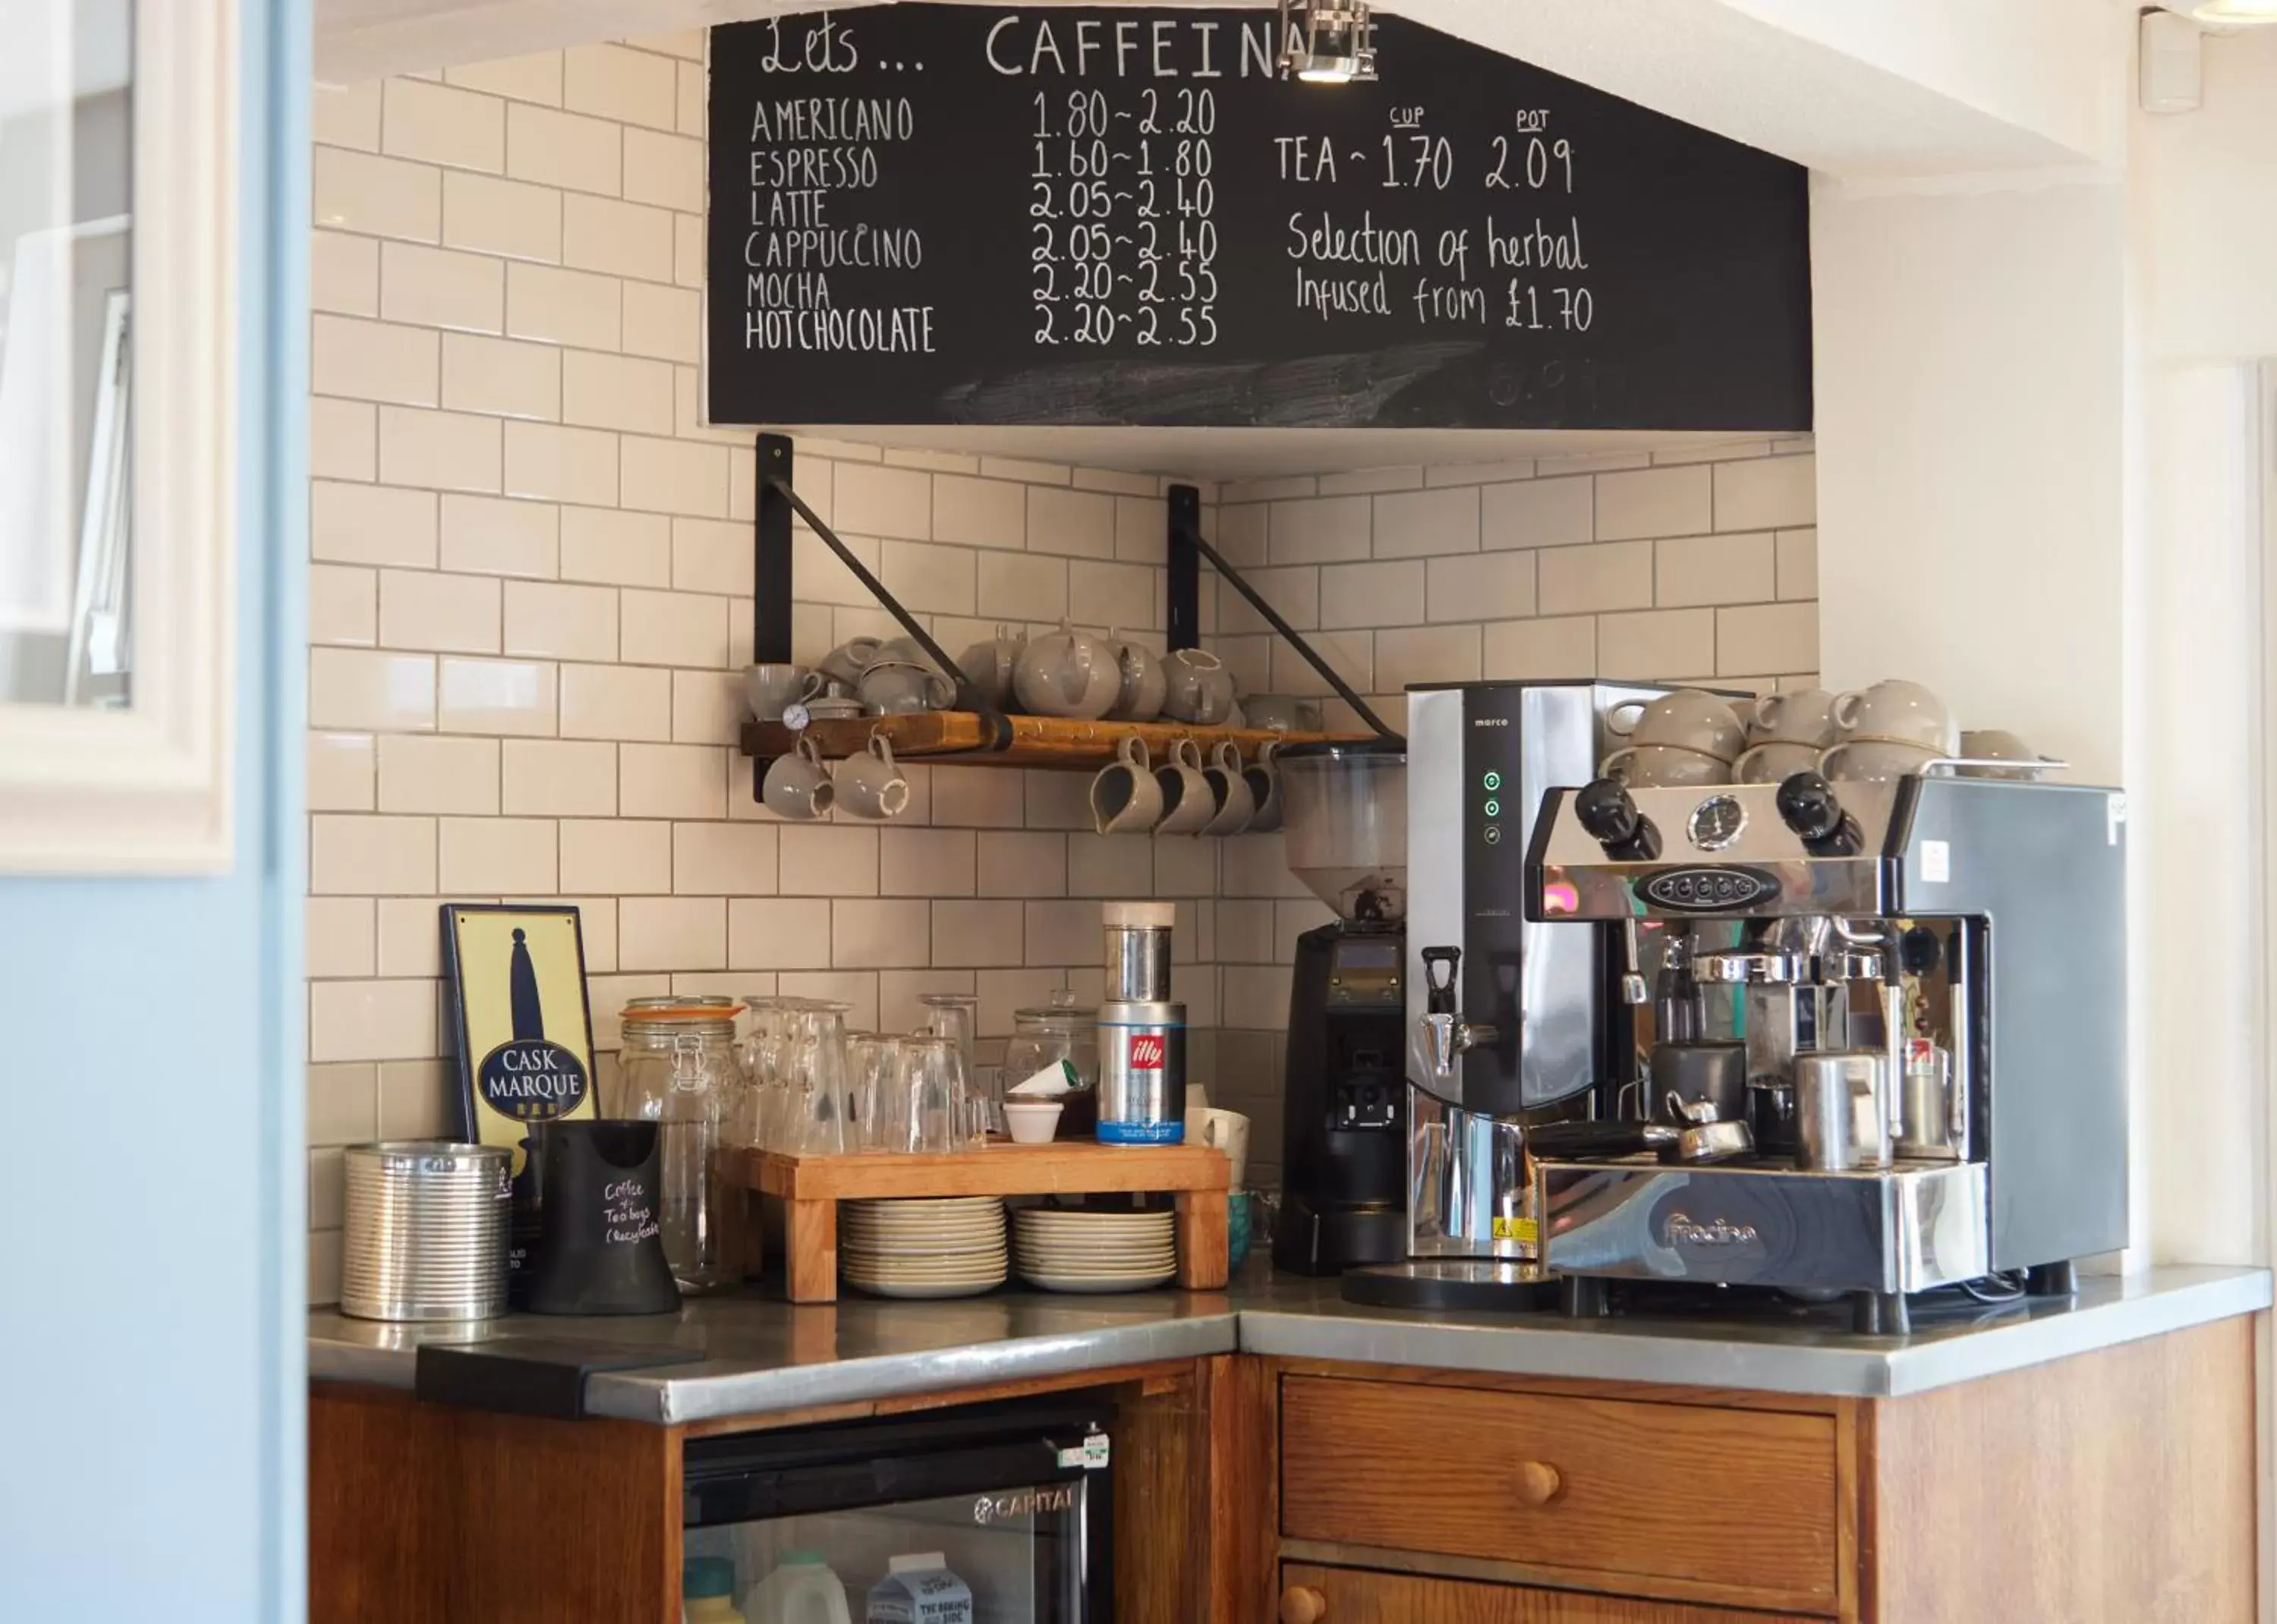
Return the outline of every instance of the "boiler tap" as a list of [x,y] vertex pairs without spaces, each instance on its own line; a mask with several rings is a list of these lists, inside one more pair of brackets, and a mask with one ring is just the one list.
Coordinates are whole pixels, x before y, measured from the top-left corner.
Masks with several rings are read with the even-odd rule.
[[1430,1066],[1436,1077],[1447,1080],[1455,1074],[1456,1062],[1465,1051],[1496,1043],[1501,1035],[1495,1024],[1465,1021],[1457,1010],[1457,979],[1462,949],[1451,946],[1430,946],[1421,950],[1427,995],[1427,1013],[1420,1018]]

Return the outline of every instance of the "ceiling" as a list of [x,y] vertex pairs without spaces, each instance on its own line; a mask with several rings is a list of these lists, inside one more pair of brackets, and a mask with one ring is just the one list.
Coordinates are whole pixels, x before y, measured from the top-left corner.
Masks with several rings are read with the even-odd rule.
[[[2107,102],[2106,41],[2092,25],[2115,6],[2083,0],[1381,0],[1382,11],[1400,14],[1847,180],[2051,169],[2079,164],[2088,140],[2078,112],[2083,101]],[[593,41],[634,37],[867,0],[318,0],[315,52],[319,78],[342,83]],[[1203,4],[1210,0],[1154,0],[1159,4]]]
[[1763,435],[1606,431],[1070,427],[834,426],[788,429],[842,441],[1040,460],[1149,474],[1172,474],[1209,479],[1259,478],[1394,467],[1493,464],[1542,458],[1643,452],[1763,439]]

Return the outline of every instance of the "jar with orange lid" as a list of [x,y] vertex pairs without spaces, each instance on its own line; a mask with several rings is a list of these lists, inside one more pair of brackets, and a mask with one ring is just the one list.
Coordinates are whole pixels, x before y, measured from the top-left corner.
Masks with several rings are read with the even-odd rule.
[[735,1111],[742,1080],[735,1049],[736,1004],[721,998],[681,997],[635,999],[624,1007],[618,1115],[658,1124],[661,1186],[659,1220],[664,1252],[676,1280],[684,1291],[700,1292],[727,1284],[733,1276],[727,1229],[728,1192],[722,1187],[723,1131]]

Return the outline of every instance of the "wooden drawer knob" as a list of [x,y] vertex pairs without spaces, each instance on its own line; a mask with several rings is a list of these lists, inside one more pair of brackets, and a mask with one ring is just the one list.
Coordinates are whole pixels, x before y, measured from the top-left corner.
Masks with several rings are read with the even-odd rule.
[[1327,1617],[1329,1603],[1321,1592],[1310,1587],[1298,1585],[1285,1590],[1280,1600],[1279,1616],[1281,1624],[1317,1624]]
[[1527,1461],[1519,1463],[1516,1475],[1516,1491],[1518,1499],[1526,1506],[1535,1507],[1546,1506],[1557,1497],[1563,1487],[1562,1476],[1556,1467],[1544,1461]]

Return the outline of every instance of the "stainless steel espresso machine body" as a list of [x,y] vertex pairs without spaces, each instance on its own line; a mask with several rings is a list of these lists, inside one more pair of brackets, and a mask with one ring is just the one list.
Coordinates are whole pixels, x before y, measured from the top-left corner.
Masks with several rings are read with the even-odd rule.
[[[1567,1279],[1569,1309],[1600,1308],[1604,1279],[1694,1281],[1855,1294],[1862,1328],[1902,1328],[1907,1294],[2014,1270],[2037,1291],[2068,1291],[2072,1260],[2123,1246],[2127,1231],[2123,796],[2110,789],[1931,774],[1883,782],[1829,784],[1808,773],[1778,785],[1627,790],[1609,779],[1553,792],[1542,809],[1527,863],[1526,913],[1543,929],[1601,942],[1641,931],[1682,969],[1698,1031],[1667,1036],[1661,1011],[1637,1022],[1637,1052],[1615,1066],[1641,1083],[1624,1114],[1658,1120],[1566,1129],[1561,1149],[1533,1158],[1544,1264]],[[1674,1159],[1678,1121],[1717,1114],[1656,1086],[1720,1037],[1744,1043],[1755,1147],[1694,1161]],[[1572,1150],[1595,1133],[1603,1160]]]
[[1619,743],[1606,725],[1607,713],[1624,701],[1655,698],[1660,688],[1580,680],[1420,686],[1408,688],[1406,998],[1407,1264],[1345,1276],[1344,1294],[1359,1301],[1405,1307],[1509,1306],[1542,1287],[1522,1123],[1572,1110],[1603,1073],[1607,1032],[1599,1016],[1606,960],[1590,935],[1527,922],[1522,910],[1526,847],[1546,791],[1591,778],[1602,755]]

